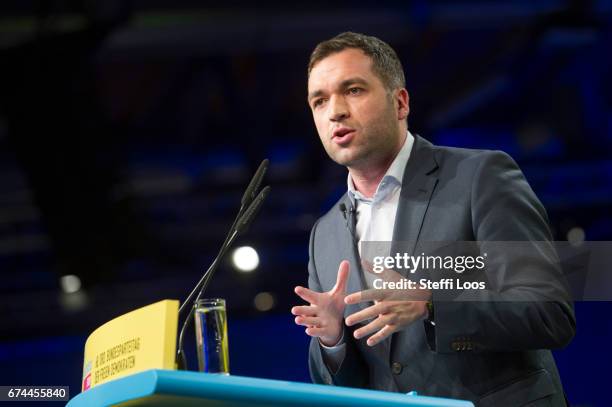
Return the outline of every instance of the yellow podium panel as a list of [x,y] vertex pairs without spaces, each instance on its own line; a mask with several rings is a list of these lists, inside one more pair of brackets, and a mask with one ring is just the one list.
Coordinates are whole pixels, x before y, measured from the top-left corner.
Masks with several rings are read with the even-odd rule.
[[179,302],[175,300],[165,300],[143,307],[120,316],[106,323],[95,330],[88,338],[85,345],[82,387],[83,392],[102,383],[149,369],[175,369],[175,357],[178,322],[178,312]]

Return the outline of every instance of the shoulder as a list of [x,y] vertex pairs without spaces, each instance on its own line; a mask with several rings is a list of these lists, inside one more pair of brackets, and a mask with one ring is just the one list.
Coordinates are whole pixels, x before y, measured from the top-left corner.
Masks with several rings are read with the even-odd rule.
[[451,179],[457,182],[463,183],[468,182],[472,183],[478,181],[481,176],[487,177],[494,174],[503,174],[509,172],[520,172],[518,165],[511,156],[504,152],[499,150],[477,149],[443,146],[435,145],[419,137],[419,144],[415,152],[418,155],[430,155],[435,163],[436,167],[437,176],[442,179]]
[[[524,175],[515,161],[505,152],[498,150],[475,149],[441,146],[435,145],[418,136],[415,151],[417,156],[411,170],[418,172],[418,164],[434,162],[436,164],[425,164],[427,168],[422,169],[429,175],[435,176],[438,181],[437,193],[449,199],[458,199],[462,196],[471,200],[483,194],[489,194],[497,195],[502,192],[513,193],[519,190],[528,194],[533,194]],[[427,160],[427,156],[431,156],[431,160]]]
[[510,155],[505,152],[498,150],[476,149],[441,146],[432,145],[432,149],[436,160],[440,165],[453,163],[476,168],[483,166],[493,165],[499,163],[511,164],[517,167],[516,163]]
[[508,153],[498,150],[473,149],[439,146],[432,146],[435,159],[439,166],[437,175],[442,180],[446,180],[455,186],[462,185],[473,191],[494,190],[498,193],[505,189],[510,192],[522,189],[532,192],[523,173],[514,159]]
[[426,157],[431,157],[439,169],[456,171],[459,167],[463,172],[476,169],[482,166],[494,165],[500,163],[514,167],[518,167],[515,161],[505,152],[498,150],[477,149],[454,147],[435,145],[419,135],[415,135],[415,142],[409,162],[413,161],[412,170],[419,171],[417,167],[424,166],[430,169],[429,159]]

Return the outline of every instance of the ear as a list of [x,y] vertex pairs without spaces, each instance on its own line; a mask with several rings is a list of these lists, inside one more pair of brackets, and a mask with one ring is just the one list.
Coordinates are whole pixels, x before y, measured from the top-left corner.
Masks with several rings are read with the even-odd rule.
[[405,88],[401,88],[396,90],[395,96],[398,120],[404,120],[408,117],[409,111],[409,96],[408,92]]

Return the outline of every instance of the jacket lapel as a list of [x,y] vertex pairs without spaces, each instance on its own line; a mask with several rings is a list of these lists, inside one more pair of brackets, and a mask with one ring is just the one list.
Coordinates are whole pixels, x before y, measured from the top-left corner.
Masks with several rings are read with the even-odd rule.
[[[424,221],[425,216],[431,200],[433,192],[438,182],[437,173],[438,164],[435,159],[433,144],[415,134],[415,143],[404,173],[401,192],[396,214],[393,235],[393,241],[391,249],[391,254],[407,252],[413,256]],[[392,334],[389,357],[393,358],[400,331]],[[400,270],[400,273],[406,276],[406,270]]]
[[[393,235],[393,242],[391,253],[409,250],[409,254],[413,254],[422,228],[425,215],[438,180],[435,171],[438,167],[434,154],[433,144],[415,134],[415,141],[411,155],[405,168],[400,196],[396,213]],[[399,247],[395,242],[409,242],[409,247],[404,243]]]

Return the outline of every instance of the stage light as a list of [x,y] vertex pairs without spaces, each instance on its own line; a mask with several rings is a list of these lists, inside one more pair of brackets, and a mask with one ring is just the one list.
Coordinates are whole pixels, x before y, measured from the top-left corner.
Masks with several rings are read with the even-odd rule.
[[253,247],[247,246],[243,246],[235,249],[232,255],[232,262],[234,266],[238,271],[245,272],[250,272],[254,270],[258,267],[259,263],[259,256],[257,252]]
[[79,277],[75,275],[65,275],[60,278],[60,285],[63,292],[67,294],[75,293],[81,289],[81,281]]
[[257,310],[263,312],[271,310],[274,306],[276,301],[274,297],[271,293],[267,292],[261,292],[256,295],[254,299],[254,305]]

